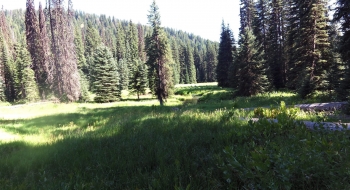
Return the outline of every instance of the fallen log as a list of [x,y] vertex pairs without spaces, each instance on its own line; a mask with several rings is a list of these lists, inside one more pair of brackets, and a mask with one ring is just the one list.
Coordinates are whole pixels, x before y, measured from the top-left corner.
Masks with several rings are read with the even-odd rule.
[[302,109],[300,110],[309,111],[329,111],[342,110],[347,104],[347,102],[331,102],[327,103],[322,103],[304,104],[300,104],[293,106]]
[[[332,131],[341,131],[350,130],[350,123],[343,123],[337,122],[339,123],[331,122],[319,122],[305,121],[301,121],[308,129],[313,130],[323,130],[321,129]],[[259,118],[253,118],[249,119],[245,118],[239,118],[242,120],[250,120],[254,122],[260,121],[259,120]],[[276,119],[268,119],[268,121],[276,123],[278,123],[278,120]]]

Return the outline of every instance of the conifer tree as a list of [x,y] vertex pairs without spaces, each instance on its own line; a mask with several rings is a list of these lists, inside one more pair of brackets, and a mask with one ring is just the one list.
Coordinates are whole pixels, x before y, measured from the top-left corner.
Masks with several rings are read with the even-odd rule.
[[175,84],[180,84],[180,69],[181,71],[179,56],[179,51],[177,43],[175,39],[173,38],[171,41],[172,56],[173,57],[174,65],[173,69],[174,81]]
[[171,92],[173,86],[172,76],[172,72],[170,68],[171,59],[171,50],[168,44],[168,40],[165,34],[163,29],[161,27],[161,23],[160,18],[159,9],[154,0],[150,7],[148,18],[149,23],[153,29],[152,35],[147,37],[146,44],[146,50],[148,57],[147,63],[149,70],[149,80],[150,87],[152,91],[157,97],[161,105],[163,105],[165,100]]
[[130,81],[129,75],[130,76],[129,72],[128,63],[125,59],[120,59],[118,62],[118,70],[120,78],[120,90],[128,90]]
[[179,52],[179,67],[180,71],[179,76],[180,77],[179,80],[180,84],[189,84],[189,78],[188,74],[187,59],[188,54],[187,47],[182,44],[180,49]]
[[287,73],[287,79],[286,86],[291,90],[295,90],[299,87],[298,81],[300,81],[300,76],[301,78],[300,72],[302,71],[302,67],[300,63],[297,61],[299,56],[300,56],[298,50],[298,41],[300,33],[300,13],[298,7],[299,1],[301,0],[295,0],[291,1],[286,1],[286,11],[289,13],[286,19],[287,19],[286,34],[286,49],[287,69],[286,67]]
[[126,55],[125,32],[122,26],[121,22],[118,22],[117,27],[116,45],[116,51],[117,55],[116,56],[118,62],[121,59],[126,59]]
[[35,65],[36,69],[33,66],[33,69],[35,73],[35,78],[38,85],[40,95],[42,99],[46,99],[46,96],[49,92],[50,85],[48,82],[48,78],[49,72],[48,68],[50,64],[51,59],[50,54],[51,54],[50,49],[50,42],[47,31],[46,21],[46,17],[44,11],[43,12],[41,1],[39,4],[39,23],[37,44],[36,55],[37,53],[36,58],[38,62],[36,64],[32,64]]
[[218,58],[218,62],[216,70],[216,74],[218,83],[218,86],[223,87],[229,87],[229,69],[233,63],[233,42],[234,44],[232,33],[230,29],[225,24],[223,20],[222,25],[221,36],[219,48]]
[[2,102],[6,101],[5,90],[5,83],[2,77],[0,77],[0,102]]
[[93,91],[96,95],[94,100],[99,103],[112,102],[117,101],[120,97],[119,82],[119,78],[116,64],[112,54],[108,47],[104,46],[105,45],[101,45],[97,47],[94,53],[93,72],[94,76],[93,87]]
[[129,78],[131,78],[134,70],[136,69],[137,63],[139,59],[139,54],[138,45],[139,47],[138,38],[138,31],[135,24],[132,23],[132,21],[130,21],[128,27],[127,43],[128,45],[128,54],[129,56],[127,57],[128,61],[129,74]]
[[86,67],[82,66],[82,70],[90,82],[89,86],[91,86],[93,81],[91,70],[93,69],[92,67],[94,59],[93,56],[94,52],[100,44],[101,43],[101,39],[99,35],[98,31],[94,26],[91,20],[88,20],[87,25],[85,39],[85,50],[84,54],[86,61]]
[[282,1],[280,0],[273,0],[270,5],[271,7],[271,12],[269,16],[269,22],[270,26],[268,29],[268,34],[266,38],[267,44],[265,44],[265,49],[267,62],[269,70],[268,71],[270,81],[272,86],[276,89],[280,89],[285,87],[286,80],[285,73],[285,69],[284,46],[284,38],[283,34],[284,26],[283,19],[284,21],[283,13],[284,13]]
[[192,50],[190,44],[187,44],[187,49],[186,47],[187,52],[186,61],[187,68],[189,81],[189,84],[193,84],[197,83],[196,76],[196,69],[194,63],[193,51]]
[[60,99],[67,101],[78,101],[81,95],[80,82],[80,78],[77,66],[74,43],[74,30],[72,21],[73,17],[72,3],[71,0],[68,0],[68,11],[65,10],[63,4],[63,0],[58,1],[50,0],[49,5],[48,12],[50,20],[52,52],[54,57],[52,62],[49,68],[50,74],[48,78],[51,84],[56,96]]
[[16,79],[15,83],[16,89],[16,99],[18,100],[35,101],[39,99],[39,90],[35,80],[35,76],[34,71],[30,68],[32,60],[31,59],[29,53],[25,47],[22,47],[24,46],[20,44],[16,46],[16,59],[15,63],[16,67]]
[[[42,50],[39,48],[40,42],[40,38],[39,34],[40,34],[38,19],[36,15],[36,13],[34,5],[34,0],[27,0],[25,16],[26,36],[27,48],[30,53],[32,61],[31,60],[32,67],[35,72],[35,78],[36,78],[39,85],[43,87],[40,91],[44,94],[44,87],[46,83],[46,78],[42,75],[45,75],[44,70],[45,65],[40,65],[42,64],[40,59],[42,55],[39,54],[39,50]],[[17,47],[21,49],[21,46]]]
[[251,96],[266,91],[268,84],[267,78],[265,73],[264,62],[264,52],[259,51],[259,43],[255,39],[253,32],[247,27],[241,35],[240,44],[240,50],[238,54],[238,59],[240,62],[238,68],[238,77],[239,75],[237,93],[242,96]]
[[147,82],[147,72],[146,65],[140,60],[138,63],[137,67],[136,65],[136,70],[134,70],[131,80],[130,79],[131,92],[136,93],[138,97],[138,100],[140,100],[140,94],[144,94],[146,92]]
[[341,38],[341,41],[339,49],[342,59],[345,65],[345,69],[343,78],[345,78],[341,81],[340,88],[340,89],[338,93],[340,98],[343,100],[349,99],[350,91],[350,2],[346,0],[337,0],[337,4],[336,11],[334,17],[335,21],[341,22],[340,23],[343,34]]
[[207,49],[205,57],[205,66],[204,71],[205,69],[206,82],[212,82],[216,81],[216,76],[217,58],[217,52],[213,44],[210,43],[209,40],[207,40],[206,45]]
[[5,87],[5,92],[6,100],[12,102],[16,99],[15,82],[16,74],[13,60],[11,54],[9,53],[7,45],[3,39],[4,38],[0,38],[1,55],[0,60],[1,64],[3,68],[4,81]]
[[338,95],[342,94],[346,97],[346,93],[342,93],[343,91],[341,88],[341,80],[342,82],[344,75],[343,70],[343,62],[341,58],[341,56],[339,52],[339,44],[341,44],[341,36],[340,31],[337,31],[337,24],[333,21],[329,28],[330,54],[330,68],[327,72],[327,80],[328,84],[327,89],[330,94],[331,98],[335,98],[336,96],[335,95],[342,97]]
[[138,34],[138,45],[139,57],[141,60],[141,61],[145,63],[146,61],[145,45],[145,41],[144,30],[143,26],[139,23],[137,26]]
[[252,19],[254,11],[251,5],[252,1],[250,0],[241,0],[241,14],[240,12],[241,21],[239,45],[240,48],[238,53],[235,67],[237,74],[237,84],[232,86],[237,87],[237,94],[243,96],[249,96],[258,94],[265,91],[268,84],[265,68],[264,52],[260,50],[262,50],[261,46],[262,44],[258,41],[253,33],[252,26]]
[[87,101],[89,98],[89,81],[85,72],[87,72],[89,67],[88,67],[86,59],[84,53],[84,49],[81,32],[80,28],[76,27],[75,28],[75,37],[74,39],[75,49],[77,60],[77,64],[78,70],[80,77],[81,91],[81,95],[80,99],[84,101]]
[[323,0],[314,0],[310,1],[304,1],[300,2],[299,6],[299,10],[302,16],[300,21],[301,32],[299,36],[299,53],[298,64],[301,64],[303,69],[301,73],[303,77],[299,84],[300,84],[300,88],[298,89],[298,93],[304,98],[308,95],[312,93],[316,90],[325,90],[326,86],[324,82],[326,81],[326,77],[325,72],[329,69],[330,65],[329,60],[329,51],[330,45],[328,39],[327,27],[326,8],[326,2]]

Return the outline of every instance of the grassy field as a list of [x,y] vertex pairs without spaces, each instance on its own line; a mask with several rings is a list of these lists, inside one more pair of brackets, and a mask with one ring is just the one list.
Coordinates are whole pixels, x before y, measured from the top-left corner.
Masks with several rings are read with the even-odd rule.
[[[121,102],[102,104],[84,103],[62,104],[46,103],[0,107],[0,189],[350,189],[350,171],[350,132],[310,131],[300,124],[294,122],[295,116],[290,115],[288,111],[278,108],[282,100],[288,104],[320,101],[322,98],[302,100],[292,93],[271,93],[248,98],[238,97],[232,100],[232,94],[229,89],[222,89],[210,84],[191,86],[178,86],[174,96],[167,101],[166,106],[159,107],[157,101],[146,95],[141,101],[136,101],[136,96],[125,96]],[[281,123],[270,123],[264,119],[256,123],[241,120],[240,117],[249,117],[254,115],[254,111],[245,111],[240,108],[261,106],[276,107],[281,111],[276,115]]]

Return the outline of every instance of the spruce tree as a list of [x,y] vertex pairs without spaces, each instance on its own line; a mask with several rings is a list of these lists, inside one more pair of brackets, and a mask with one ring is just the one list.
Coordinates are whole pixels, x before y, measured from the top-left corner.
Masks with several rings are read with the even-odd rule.
[[125,36],[125,32],[122,26],[121,22],[118,22],[117,24],[117,28],[116,45],[116,53],[117,61],[119,61],[121,59],[126,59],[126,46],[125,41],[126,43]]
[[24,46],[20,44],[16,46],[16,59],[15,63],[16,67],[16,85],[15,83],[16,89],[16,99],[19,100],[23,100],[31,102],[35,101],[39,99],[39,90],[35,80],[34,72],[30,67],[32,63],[29,53],[25,47],[22,47]]
[[145,43],[144,28],[140,23],[137,25],[138,35],[138,47],[139,57],[141,60],[141,61],[145,63],[146,62],[145,45]]
[[339,49],[342,59],[345,65],[345,69],[343,79],[341,82],[340,86],[340,90],[338,91],[339,97],[343,100],[349,99],[350,95],[350,2],[347,0],[337,0],[337,4],[336,11],[334,17],[335,21],[341,22],[340,23],[343,34],[341,38],[341,41]]
[[229,69],[233,63],[233,38],[231,30],[225,25],[224,20],[222,23],[221,36],[219,48],[218,58],[218,62],[216,70],[216,74],[218,83],[218,86],[223,87],[229,87]]
[[120,98],[119,79],[117,68],[115,61],[111,52],[108,47],[104,46],[105,45],[101,45],[97,47],[94,53],[93,72],[94,76],[93,87],[93,92],[96,93],[94,100],[99,103],[112,102],[116,101]]
[[325,72],[330,69],[329,56],[329,51],[330,47],[328,34],[327,31],[326,4],[325,0],[314,0],[310,1],[304,1],[300,2],[299,6],[299,10],[302,16],[300,24],[301,30],[299,42],[299,56],[297,62],[302,65],[302,70],[301,72],[303,77],[299,83],[300,87],[298,90],[299,95],[304,98],[312,93],[317,90],[325,90],[326,86],[324,82],[326,81],[326,76]]
[[5,82],[1,76],[0,79],[0,102],[2,102],[6,101],[5,90]]
[[77,64],[78,70],[80,77],[81,91],[81,95],[80,100],[85,101],[89,100],[89,90],[90,86],[88,78],[88,76],[84,73],[87,72],[88,68],[87,62],[84,53],[84,47],[80,28],[76,27],[75,28],[75,33],[74,39],[75,49],[77,60]]
[[130,80],[131,91],[132,93],[136,93],[138,97],[138,100],[140,100],[140,94],[144,94],[146,92],[147,82],[147,72],[146,65],[140,60],[137,65],[136,68],[136,70],[134,70],[132,77]]
[[0,38],[0,40],[1,46],[0,44],[1,50],[1,54],[0,61],[3,67],[3,71],[5,87],[5,92],[6,100],[11,102],[15,101],[16,97],[15,85],[16,73],[15,67],[11,54],[9,53],[7,45],[4,40],[1,40],[4,38]]
[[240,37],[239,46],[240,44],[240,49],[238,53],[238,59],[240,62],[238,68],[238,79],[237,94],[243,96],[251,96],[266,91],[268,84],[267,78],[265,73],[264,60],[264,52],[259,51],[260,47],[259,46],[259,42],[257,42],[255,37],[251,29],[247,27],[244,32]]
[[285,87],[286,80],[285,71],[284,45],[284,39],[283,32],[284,28],[283,17],[283,5],[281,0],[273,0],[271,3],[271,12],[268,19],[269,19],[270,26],[268,29],[267,38],[266,36],[267,44],[265,50],[266,52],[265,57],[267,60],[268,70],[268,74],[272,87],[276,89],[280,89]]
[[128,46],[127,50],[128,50],[127,54],[128,56],[127,58],[128,62],[129,74],[129,78],[131,78],[133,77],[133,73],[137,66],[139,58],[138,41],[138,31],[135,24],[132,23],[132,21],[130,21],[128,27],[128,34],[126,39],[127,41]]
[[262,45],[256,38],[253,32],[252,25],[254,14],[254,10],[252,7],[252,0],[241,0],[241,5],[242,5],[240,14],[241,20],[240,34],[240,38],[238,43],[240,47],[238,53],[235,63],[234,69],[237,74],[236,82],[233,86],[237,91],[237,95],[246,96],[251,96],[265,91],[268,85],[265,67],[264,52],[261,47]]
[[172,55],[174,63],[173,72],[174,78],[173,76],[174,80],[175,85],[176,84],[180,84],[180,69],[181,71],[179,56],[180,56],[179,53],[179,49],[176,41],[173,37],[171,40]]
[[204,67],[205,73],[205,81],[208,82],[212,82],[216,81],[216,76],[217,58],[217,52],[213,44],[208,41],[210,40],[207,40],[206,45],[207,49],[205,57],[205,69]]
[[193,84],[197,83],[196,76],[196,69],[194,64],[194,60],[192,48],[191,48],[190,44],[187,44],[187,49],[186,47],[187,52],[186,63],[187,67],[189,84]]
[[130,76],[129,72],[128,63],[125,59],[120,59],[118,62],[118,70],[120,78],[120,90],[128,90],[130,81],[129,75]]
[[289,13],[286,19],[287,19],[286,34],[286,45],[287,69],[286,67],[287,73],[287,79],[286,86],[291,90],[297,90],[301,76],[300,73],[302,70],[302,66],[297,62],[299,55],[300,57],[298,50],[299,50],[298,45],[298,41],[301,30],[300,29],[300,13],[298,7],[299,1],[301,0],[295,0],[291,1],[286,1],[287,12]]
[[173,87],[172,72],[170,67],[171,59],[171,50],[168,44],[168,40],[161,25],[159,9],[154,0],[150,7],[148,18],[149,23],[152,27],[153,30],[152,35],[147,37],[146,44],[146,50],[148,57],[147,63],[149,70],[149,82],[151,90],[157,97],[161,105],[163,105],[165,100],[171,92]]
[[93,69],[92,67],[94,59],[93,57],[94,53],[94,52],[100,44],[101,43],[101,39],[99,35],[98,31],[94,26],[91,20],[88,20],[87,25],[85,39],[85,44],[84,48],[85,48],[84,54],[86,61],[86,66],[81,65],[81,68],[83,72],[86,76],[87,78],[90,82],[89,86],[91,87],[92,86],[93,78],[93,74],[91,73]]

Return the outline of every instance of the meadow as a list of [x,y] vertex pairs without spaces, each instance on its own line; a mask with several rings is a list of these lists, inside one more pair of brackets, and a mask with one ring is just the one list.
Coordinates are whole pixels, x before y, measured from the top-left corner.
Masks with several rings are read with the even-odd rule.
[[[175,93],[162,108],[151,95],[142,96],[139,102],[134,95],[124,95],[123,101],[105,104],[85,103],[46,103],[10,106],[4,104],[0,108],[0,189],[216,189],[350,189],[350,131],[327,131],[323,130],[311,131],[295,120],[318,118],[319,114],[310,114],[297,110],[291,113],[290,109],[280,105],[282,101],[288,105],[323,101],[325,96],[317,96],[304,101],[291,92],[278,92],[249,97],[237,97],[233,99],[231,90],[218,88],[215,84],[177,86]],[[243,118],[254,117],[254,110],[244,110],[251,107],[270,107],[278,110],[275,116],[281,122],[273,124],[263,117],[256,123]]]

